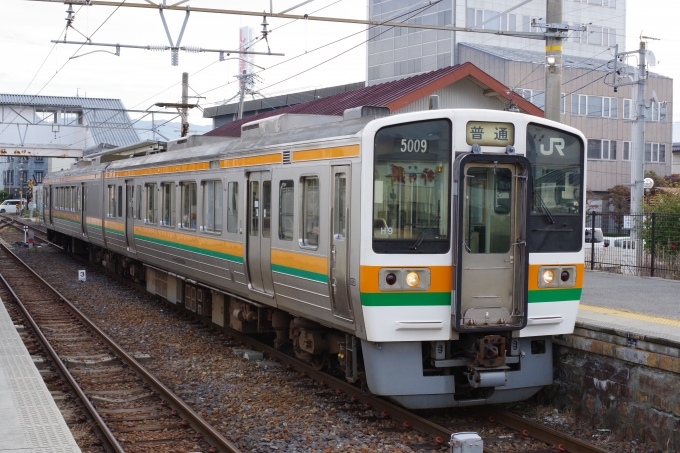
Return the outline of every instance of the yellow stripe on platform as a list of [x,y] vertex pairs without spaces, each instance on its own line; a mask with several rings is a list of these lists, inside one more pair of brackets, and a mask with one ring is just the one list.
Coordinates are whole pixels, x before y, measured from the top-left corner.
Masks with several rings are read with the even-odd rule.
[[680,327],[680,320],[655,316],[632,312],[624,310],[580,304],[578,308],[588,311],[602,314],[613,315],[629,319],[632,319],[649,322],[677,327]]

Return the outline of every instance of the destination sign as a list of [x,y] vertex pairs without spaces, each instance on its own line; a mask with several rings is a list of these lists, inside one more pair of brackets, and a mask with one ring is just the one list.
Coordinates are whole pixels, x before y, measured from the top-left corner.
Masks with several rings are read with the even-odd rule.
[[514,124],[510,123],[488,122],[483,122],[469,121],[466,126],[466,141],[468,145],[476,144],[483,146],[495,146],[504,147],[508,145],[514,145],[515,135]]

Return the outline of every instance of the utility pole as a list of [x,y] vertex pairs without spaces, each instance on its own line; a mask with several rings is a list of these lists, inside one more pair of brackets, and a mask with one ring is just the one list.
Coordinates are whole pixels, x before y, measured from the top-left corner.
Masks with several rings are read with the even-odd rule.
[[181,137],[185,137],[188,135],[189,127],[188,117],[189,109],[198,107],[198,104],[189,104],[188,86],[188,73],[182,73],[182,99],[181,103],[156,103],[156,107],[169,108],[176,108],[181,118]]
[[181,111],[182,126],[181,127],[181,136],[184,137],[187,135],[189,129],[188,114],[188,108],[186,107],[188,104],[188,86],[189,88],[188,79],[188,73],[184,72],[182,75],[182,97],[181,102],[184,106]]
[[[545,82],[545,98],[544,115],[546,119],[560,122],[561,118],[561,97],[562,75],[562,44],[563,38],[559,36],[557,28],[549,28],[546,37],[546,59]],[[547,11],[546,20],[547,24],[562,24],[563,8],[563,0],[547,0]],[[553,36],[549,35],[552,31]]]
[[[642,244],[640,240],[640,231],[642,227],[642,218],[644,198],[644,169],[645,147],[645,113],[647,108],[645,99],[646,95],[647,75],[647,55],[646,42],[641,41],[639,50],[619,53],[617,44],[614,59],[608,65],[610,72],[614,76],[614,80],[609,83],[605,77],[605,83],[613,87],[615,92],[622,86],[633,86],[633,97],[636,101],[637,108],[631,136],[633,146],[631,160],[631,180],[630,189],[631,194],[630,209],[630,236],[632,241],[636,246],[636,265],[639,272],[642,262]],[[637,54],[638,60],[637,70],[634,78],[628,74],[627,66],[622,64],[626,56]],[[629,81],[621,81],[624,79],[632,79]],[[655,38],[641,37],[648,39]]]
[[541,28],[544,32],[546,43],[545,82],[545,93],[544,118],[559,122],[561,119],[561,111],[562,63],[562,42],[566,38],[569,31],[577,31],[581,32],[587,29],[583,26],[572,26],[562,23],[563,17],[563,0],[546,0],[546,23],[542,24],[534,21],[531,25]]

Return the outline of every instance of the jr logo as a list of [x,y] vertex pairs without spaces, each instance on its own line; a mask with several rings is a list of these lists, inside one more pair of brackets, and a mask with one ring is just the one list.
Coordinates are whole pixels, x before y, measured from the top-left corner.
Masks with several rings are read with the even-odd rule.
[[565,143],[564,139],[558,138],[550,138],[550,145],[548,149],[545,149],[544,144],[541,144],[540,152],[544,155],[553,155],[553,147],[558,152],[560,156],[564,156],[563,149],[565,147]]

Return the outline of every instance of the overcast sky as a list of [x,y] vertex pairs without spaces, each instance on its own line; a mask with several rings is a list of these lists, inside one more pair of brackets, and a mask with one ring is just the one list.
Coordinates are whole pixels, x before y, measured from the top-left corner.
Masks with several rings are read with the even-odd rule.
[[[170,53],[121,48],[121,57],[101,52],[69,60],[79,46],[53,44],[49,41],[63,36],[67,5],[24,0],[2,0],[0,19],[0,93],[56,95],[121,98],[128,109],[145,109],[155,102],[179,102],[181,73],[188,72],[190,76],[191,95],[204,95],[200,105],[209,106],[232,97],[238,92],[234,77],[238,69],[238,60],[218,62],[218,53],[179,53],[179,67],[170,66]],[[271,34],[269,40],[271,51],[285,53],[285,57],[257,56],[254,63],[267,68],[283,63],[262,72],[257,86],[264,95],[356,82],[365,80],[365,52],[363,26],[309,21],[294,21],[269,18]],[[86,7],[73,6],[78,12],[73,27],[96,42],[142,45],[167,45],[167,39],[157,10],[100,6]],[[627,50],[637,49],[640,33],[662,39],[649,42],[648,48],[654,51],[659,62],[653,71],[675,78],[680,75],[680,60],[678,56],[677,16],[680,11],[680,0],[627,0]],[[250,25],[260,31],[262,18],[193,12],[190,17],[181,45],[209,48],[237,49],[239,26]],[[290,13],[306,14],[325,7],[315,15],[366,19],[366,0],[316,0]],[[191,6],[261,11],[269,9],[269,0],[191,0]],[[168,11],[166,15],[173,40],[177,38],[184,16],[184,12]],[[275,12],[291,7],[303,0],[273,0]],[[208,124],[197,111],[190,118],[191,123]],[[68,30],[68,40],[83,41],[75,30]],[[266,51],[266,44],[262,42],[255,46],[255,51]],[[79,53],[97,50],[115,50],[89,47]],[[679,112],[674,114],[674,121],[680,121]],[[313,50],[327,44],[323,49]]]

